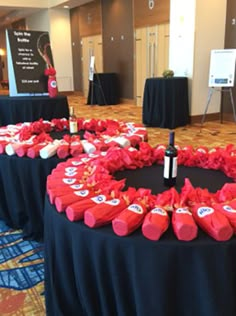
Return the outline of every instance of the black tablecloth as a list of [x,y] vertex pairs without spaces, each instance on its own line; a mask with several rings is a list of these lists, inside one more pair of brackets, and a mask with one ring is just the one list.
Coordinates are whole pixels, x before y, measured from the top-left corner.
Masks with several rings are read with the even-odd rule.
[[119,103],[120,94],[119,91],[119,87],[118,78],[116,73],[96,73],[95,72],[93,81],[89,81],[89,91],[87,100],[87,104],[110,105],[114,105]]
[[66,96],[58,96],[54,98],[50,98],[46,96],[24,97],[18,97],[0,96],[0,125],[4,126],[10,124],[15,124],[21,122],[31,122],[42,118],[46,120],[51,120],[54,118],[69,118],[69,111],[68,104]]
[[0,155],[0,219],[4,220],[10,227],[17,229],[22,229],[24,237],[39,240],[43,239],[43,222],[44,200],[46,189],[46,178],[56,166],[59,162],[64,161],[56,157],[45,159],[37,158],[33,159],[26,157],[21,158],[14,156]]
[[[140,229],[127,237],[119,237],[114,234],[110,225],[95,229],[90,229],[81,222],[69,222],[64,214],[59,214],[45,197],[45,283],[46,307],[48,316],[65,316],[69,315],[90,316],[145,316],[149,315],[168,316],[231,316],[236,315],[236,237],[226,242],[217,242],[211,238],[199,229],[198,238],[190,242],[179,242],[174,235],[171,226],[159,241],[151,241],[142,236]],[[222,186],[228,180],[222,173],[194,168],[188,168],[180,167],[179,172],[177,189],[181,187],[184,177],[189,177],[194,185],[201,183],[201,187],[208,187],[214,192]],[[129,178],[129,184],[137,187],[151,185],[158,191],[163,191],[162,178],[162,167],[155,166],[131,172],[137,176]],[[117,173],[117,179],[128,174],[124,173]]]
[[147,126],[166,128],[174,129],[174,128],[187,125],[189,122],[189,114],[188,91],[188,79],[184,77],[180,77],[166,78],[161,77],[159,78],[152,78],[146,79],[144,91],[143,106],[143,123]]

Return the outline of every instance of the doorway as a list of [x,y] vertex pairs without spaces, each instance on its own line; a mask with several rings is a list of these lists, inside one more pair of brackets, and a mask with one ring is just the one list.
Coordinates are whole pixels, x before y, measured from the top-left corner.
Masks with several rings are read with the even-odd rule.
[[[226,20],[225,41],[225,49],[232,49],[236,48],[236,4],[235,0],[227,0],[227,7]],[[229,94],[225,93],[226,94],[222,94],[222,105],[223,115],[224,119],[231,121],[235,120],[234,119],[232,106]],[[236,89],[235,84],[233,88],[232,87],[232,92],[235,105],[236,107]]]
[[89,84],[89,68],[91,56],[95,56],[95,73],[99,73],[103,72],[103,60],[102,39],[102,35],[94,35],[96,36],[84,37],[82,39],[82,72],[83,90],[83,94],[86,98],[88,96]]
[[142,106],[143,100],[143,95],[145,82],[147,78],[157,77],[162,76],[163,71],[168,68],[169,60],[169,24],[159,24],[161,25],[150,26],[152,27],[136,28],[135,33],[135,87],[136,105]]

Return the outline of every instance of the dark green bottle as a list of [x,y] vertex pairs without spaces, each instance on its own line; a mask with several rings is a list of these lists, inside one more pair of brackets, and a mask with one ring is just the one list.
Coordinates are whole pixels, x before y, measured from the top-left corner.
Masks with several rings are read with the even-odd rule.
[[175,133],[176,132],[172,131],[169,134],[169,143],[165,151],[164,160],[164,175],[163,173],[164,181],[164,185],[168,187],[172,187],[175,186],[176,182],[177,174],[177,160],[178,152],[174,145],[174,141]]

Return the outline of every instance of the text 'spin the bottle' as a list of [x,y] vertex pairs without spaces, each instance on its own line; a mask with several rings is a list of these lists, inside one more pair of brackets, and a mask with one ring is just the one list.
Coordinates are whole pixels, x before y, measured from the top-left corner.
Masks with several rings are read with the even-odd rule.
[[173,131],[172,130],[169,134],[169,143],[165,151],[164,160],[164,175],[163,173],[164,180],[164,185],[168,187],[172,187],[175,186],[176,182],[177,174],[177,157],[178,153],[177,150],[174,145],[174,140],[175,132]]
[[78,125],[77,118],[74,112],[74,109],[71,105],[70,109],[69,122],[69,129],[71,134],[74,134],[78,132]]

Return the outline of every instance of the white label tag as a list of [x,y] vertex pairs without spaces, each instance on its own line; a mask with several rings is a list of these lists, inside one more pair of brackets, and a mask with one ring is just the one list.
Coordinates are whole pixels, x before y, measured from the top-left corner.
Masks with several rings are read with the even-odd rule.
[[167,213],[164,209],[160,208],[155,208],[151,210],[151,213],[156,214],[162,215],[163,216],[167,216]]
[[116,206],[120,204],[120,200],[118,199],[114,199],[106,201],[105,202],[105,203],[113,206]]
[[176,213],[183,214],[187,214],[192,215],[190,211],[189,212],[188,208],[178,208],[176,211]]
[[199,209],[198,207],[197,213],[200,218],[202,218],[213,213],[214,213],[214,209],[210,207],[200,207]]
[[78,170],[77,169],[76,167],[66,167],[65,170],[66,174],[68,171],[68,173],[72,173]]
[[136,213],[141,214],[143,213],[143,209],[141,205],[137,204],[131,204],[127,209],[131,211]]
[[89,190],[81,190],[79,191],[75,191],[74,194],[81,197],[85,197],[89,195]]
[[[169,177],[176,178],[177,176],[177,157],[171,157],[165,156],[164,159],[164,178],[169,179]],[[172,163],[172,171],[170,175],[169,174],[170,164],[171,166],[170,162],[172,158],[173,162]]]
[[76,185],[71,185],[70,187],[75,190],[77,190],[82,189],[84,185],[82,184],[74,184]]
[[229,205],[224,205],[223,208],[225,211],[232,213],[236,213],[236,210],[234,209]]
[[76,179],[74,178],[75,179],[63,178],[62,181],[63,182],[66,184],[72,184],[76,182]]
[[91,200],[96,203],[98,204],[102,203],[106,201],[106,196],[104,195],[97,195],[99,196],[92,197]]
[[70,133],[77,133],[78,131],[78,126],[77,121],[70,121],[69,124]]
[[72,165],[79,166],[77,165],[81,165],[84,164],[80,161],[72,161],[72,163],[71,161]]

